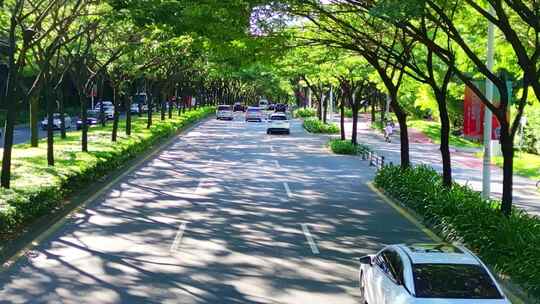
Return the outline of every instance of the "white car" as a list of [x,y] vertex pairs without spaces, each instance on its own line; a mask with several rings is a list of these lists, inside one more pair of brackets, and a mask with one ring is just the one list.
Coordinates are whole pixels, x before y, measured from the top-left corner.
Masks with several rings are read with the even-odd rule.
[[267,128],[267,134],[271,134],[279,132],[280,133],[290,134],[290,124],[287,117],[284,113],[275,113],[269,116],[269,124]]
[[[60,113],[54,113],[53,116],[53,130],[57,130],[61,129],[61,117]],[[64,121],[66,130],[67,129],[71,128],[72,123],[71,119],[68,115],[64,115]],[[47,130],[48,122],[48,117],[45,117],[41,122],[41,127],[43,130]]]
[[220,120],[221,119],[232,120],[234,119],[234,115],[232,106],[228,105],[219,105],[216,112],[216,119]]
[[510,304],[511,302],[506,298],[494,277],[484,264],[472,253],[464,247],[447,244],[417,244],[413,245],[391,245],[386,247],[377,254],[360,258],[359,282],[361,298],[361,303],[378,304],[491,304]]
[[269,102],[267,100],[263,99],[259,101],[259,105],[258,105],[260,109],[265,110],[267,110],[269,105]]
[[246,122],[251,121],[255,121],[262,122],[263,118],[263,113],[261,109],[257,107],[248,107],[248,108],[245,115],[245,120]]

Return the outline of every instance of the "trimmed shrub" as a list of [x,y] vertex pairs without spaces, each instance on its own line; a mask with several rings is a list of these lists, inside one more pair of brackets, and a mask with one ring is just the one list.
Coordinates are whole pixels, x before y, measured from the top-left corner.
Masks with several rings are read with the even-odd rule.
[[339,128],[336,124],[325,124],[317,118],[313,117],[309,117],[311,118],[306,118],[303,123],[303,126],[308,132],[313,133],[334,134],[339,133],[340,129]]
[[514,209],[511,217],[505,217],[500,211],[500,202],[491,200],[487,201],[482,199],[480,194],[468,187],[455,183],[450,190],[443,186],[441,176],[431,168],[426,166],[420,166],[404,170],[395,166],[387,166],[379,171],[375,179],[375,185],[380,188],[423,217],[424,222],[440,234],[447,241],[456,241],[464,244],[475,252],[485,261],[501,273],[510,277],[535,297],[540,297],[540,218],[531,216],[520,210]]
[[[215,109],[211,107],[206,107],[184,113],[181,117],[163,121],[158,121],[143,135],[138,136],[135,134],[114,144],[114,150],[109,147],[105,147],[86,153],[76,151],[81,148],[79,142],[75,141],[72,146],[63,148],[58,147],[57,154],[66,154],[75,159],[81,158],[86,161],[64,164],[59,160],[54,168],[32,163],[42,161],[42,155],[33,159],[18,159],[18,166],[30,168],[34,170],[22,177],[13,176],[15,185],[16,178],[29,180],[36,179],[40,181],[23,186],[15,186],[11,189],[0,189],[0,239],[5,239],[21,230],[32,221],[39,217],[49,214],[62,205],[64,198],[72,193],[116,169],[160,140],[166,138],[187,127],[191,124],[214,113]],[[52,169],[54,178],[48,178],[43,181],[43,176],[50,176]],[[104,135],[108,141],[111,134],[107,131]],[[90,130],[89,137],[94,132],[99,129]],[[25,149],[27,145],[17,145]],[[144,119],[137,123],[145,124]]]
[[295,117],[306,118],[311,117],[315,117],[317,114],[316,109],[310,108],[301,108],[294,111],[293,116]]
[[333,139],[334,140],[330,140],[328,144],[331,149],[333,153],[347,155],[355,155],[360,153],[363,151],[368,151],[370,150],[368,146],[360,144],[356,145],[356,146],[352,144],[353,143],[349,140]]

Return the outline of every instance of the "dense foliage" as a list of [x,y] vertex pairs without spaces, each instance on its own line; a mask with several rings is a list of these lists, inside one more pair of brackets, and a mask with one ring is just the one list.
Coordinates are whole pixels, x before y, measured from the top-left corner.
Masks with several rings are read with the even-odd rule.
[[540,296],[540,236],[540,217],[531,217],[521,211],[515,210],[510,217],[506,217],[499,212],[500,202],[483,200],[478,192],[472,190],[468,187],[456,184],[450,190],[443,186],[441,176],[431,168],[423,166],[403,170],[398,167],[388,166],[380,170],[375,179],[376,186],[380,188],[406,206],[418,213],[428,225],[449,241],[462,243],[480,255],[483,260],[500,272],[509,276],[516,282],[536,296]]
[[352,144],[352,142],[348,140],[332,139],[334,140],[330,140],[328,144],[333,153],[347,155],[356,155],[370,150],[369,146],[364,145],[360,144],[356,145]]
[[313,133],[331,134],[335,134],[339,133],[339,127],[335,124],[332,123],[328,124],[323,123],[322,121],[318,119],[313,117],[309,117],[304,120],[303,125],[303,126],[308,132]]
[[295,118],[296,117],[303,118],[314,117],[317,115],[316,110],[312,108],[302,108],[295,110],[293,114]]

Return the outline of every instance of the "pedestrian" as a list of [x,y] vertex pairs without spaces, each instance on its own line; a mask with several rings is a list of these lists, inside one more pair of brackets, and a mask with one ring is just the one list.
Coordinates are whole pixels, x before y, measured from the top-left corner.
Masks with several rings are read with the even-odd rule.
[[389,121],[388,121],[385,126],[384,131],[385,141],[389,143],[391,142],[391,137],[393,133],[393,123]]

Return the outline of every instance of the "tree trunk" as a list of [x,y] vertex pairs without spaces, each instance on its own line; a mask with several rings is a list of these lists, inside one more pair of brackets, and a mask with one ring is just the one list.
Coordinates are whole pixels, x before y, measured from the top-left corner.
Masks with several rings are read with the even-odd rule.
[[[132,102],[132,96],[130,96],[127,98],[126,117],[126,127],[125,132],[127,136],[131,136],[132,122],[131,108]],[[140,104],[139,107],[140,109]]]
[[117,137],[119,121],[119,106],[117,92],[116,87],[113,87],[113,102],[114,108],[113,119],[113,123],[111,140],[112,142],[116,142],[117,141]]
[[153,98],[152,94],[149,94],[148,99],[148,103],[147,120],[147,129],[149,129],[152,125],[152,121],[153,115],[152,111],[153,103]]
[[400,146],[401,168],[404,169],[410,167],[409,143],[407,123],[407,119],[406,114],[397,101],[397,94],[391,94],[391,105],[397,118],[399,124],[400,130]]
[[330,98],[324,98],[323,96],[323,123],[326,124],[327,122],[327,116],[328,112],[327,114],[328,108],[328,99]]
[[357,137],[358,113],[358,108],[355,101],[352,105],[351,107],[352,109],[352,130],[351,141],[353,145],[357,145],[358,144]]
[[160,118],[163,122],[165,120],[166,116],[166,103],[163,99],[161,91],[158,95],[159,96],[160,110]]
[[30,122],[31,142],[31,146],[34,147],[38,147],[39,141],[39,117],[38,119],[39,111],[39,97],[37,96],[32,96],[30,99]]
[[[376,100],[372,100],[371,103],[371,124],[373,125],[376,121],[376,110],[375,108]],[[376,99],[378,98],[373,98]]]
[[345,125],[345,104],[344,100],[345,96],[343,96],[341,101],[340,104],[340,126],[341,140],[346,140]]
[[322,92],[319,96],[320,99],[318,100],[317,105],[317,115],[319,120],[322,120],[322,104],[324,96],[323,97]]
[[168,118],[171,119],[172,119],[173,113],[173,105],[171,101],[169,101],[171,100],[167,101],[168,107]]
[[[87,119],[88,115],[87,104],[87,98],[84,94],[80,94],[79,97],[80,102],[81,120],[82,123],[81,128],[81,150],[84,152],[88,152],[88,130]],[[80,90],[80,93],[84,91]]]
[[48,83],[46,81],[43,87],[43,92],[46,103],[47,119],[47,162],[49,166],[54,166],[54,143],[53,122],[53,115],[54,109],[53,111],[54,102],[48,87]]
[[450,132],[450,123],[446,101],[446,96],[442,93],[438,93],[436,97],[438,105],[440,116],[441,124],[440,145],[440,149],[442,158],[443,170],[443,185],[448,188],[452,188],[452,178],[451,157],[449,144]]
[[12,151],[13,145],[14,134],[14,130],[16,114],[16,107],[15,105],[16,101],[13,95],[8,93],[5,100],[7,103],[7,108],[4,137],[4,143],[2,164],[1,181],[1,186],[5,188],[10,188],[11,170]]
[[513,136],[510,135],[508,123],[503,121],[501,124],[501,140],[500,138],[502,152],[503,156],[503,189],[501,206],[501,210],[504,215],[510,216],[512,211],[513,189],[513,163],[514,153],[513,140]]
[[66,136],[66,131],[64,107],[64,101],[63,94],[61,93],[59,93],[59,98],[58,100],[59,104],[58,104],[60,116],[60,125],[61,137],[62,139],[66,139],[67,135]]

